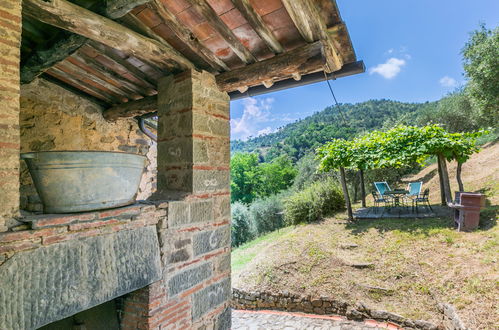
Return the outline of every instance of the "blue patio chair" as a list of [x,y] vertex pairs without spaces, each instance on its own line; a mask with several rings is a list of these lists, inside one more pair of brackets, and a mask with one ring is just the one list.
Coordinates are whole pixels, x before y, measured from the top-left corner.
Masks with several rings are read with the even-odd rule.
[[410,182],[407,187],[407,189],[408,193],[404,196],[405,201],[407,202],[412,201],[410,202],[414,203],[414,199],[421,197],[421,191],[423,183],[424,182]]
[[411,182],[410,184],[409,182],[407,189],[409,192],[406,196],[412,199],[420,196],[423,183],[424,182]]
[[384,182],[374,182],[375,187],[381,197],[387,197],[387,195],[390,199],[390,196],[385,194],[386,191],[390,191],[391,190],[387,182],[386,181]]

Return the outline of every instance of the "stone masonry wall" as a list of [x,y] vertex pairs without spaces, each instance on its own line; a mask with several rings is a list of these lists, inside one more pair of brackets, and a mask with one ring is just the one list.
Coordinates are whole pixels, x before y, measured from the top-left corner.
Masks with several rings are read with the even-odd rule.
[[59,320],[141,288],[160,279],[163,273],[156,227],[158,223],[165,223],[168,203],[156,203],[140,204],[114,209],[65,215],[48,215],[28,216],[19,218],[28,226],[28,230],[0,233],[0,303],[0,329],[33,329]]
[[7,230],[6,221],[19,213],[19,209],[19,95],[19,71],[20,61],[21,17],[21,1],[17,0],[2,0],[0,3],[0,206],[0,232]]
[[[121,120],[113,123],[105,121],[101,115],[102,109],[97,105],[60,87],[42,79],[37,79],[30,84],[21,86],[21,110],[20,115],[21,137],[21,152],[38,151],[71,150],[86,150],[119,151],[146,155],[148,159],[148,164],[141,181],[138,199],[147,199],[156,189],[156,144],[143,134],[134,120]],[[33,184],[25,163],[21,162],[21,209],[32,211],[42,211],[42,206]]]
[[248,292],[234,288],[232,291],[232,307],[238,309],[256,310],[260,309],[281,310],[285,311],[310,313],[322,315],[340,315],[353,320],[375,321],[382,322],[390,328],[418,329],[431,330],[436,330],[440,328],[437,325],[423,320],[412,320],[396,314],[385,311],[380,311],[369,308],[360,302],[354,305],[328,297],[322,297],[302,296],[285,292]]
[[230,201],[229,178],[229,99],[227,94],[219,91],[212,75],[208,73],[189,71],[173,77],[165,77],[159,84],[158,104],[159,114],[158,147],[158,196],[162,198],[170,197],[167,222],[158,224],[159,243],[161,248],[161,259],[165,270],[163,279],[128,296],[124,302],[122,329],[230,329],[231,320],[230,301],[231,292],[230,273]]

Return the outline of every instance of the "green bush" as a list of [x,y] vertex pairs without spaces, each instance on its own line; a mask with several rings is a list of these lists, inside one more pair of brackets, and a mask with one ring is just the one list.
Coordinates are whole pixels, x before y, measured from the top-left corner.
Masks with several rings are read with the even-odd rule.
[[303,190],[292,195],[286,199],[284,211],[285,213],[285,222],[289,225],[295,225],[299,223],[307,222],[308,223],[319,220],[325,216],[331,215],[336,211],[344,209],[345,203],[342,193],[337,184],[332,178],[329,178],[324,181],[316,182],[312,184]]
[[251,220],[255,227],[258,235],[278,229],[284,227],[283,210],[283,205],[280,196],[276,195],[273,195],[267,198],[255,200],[249,207],[249,211]]
[[232,221],[231,230],[232,246],[236,247],[246,242],[246,241],[251,240],[254,236],[251,224],[250,215],[248,207],[243,204],[239,202],[236,202],[231,205],[231,215]]

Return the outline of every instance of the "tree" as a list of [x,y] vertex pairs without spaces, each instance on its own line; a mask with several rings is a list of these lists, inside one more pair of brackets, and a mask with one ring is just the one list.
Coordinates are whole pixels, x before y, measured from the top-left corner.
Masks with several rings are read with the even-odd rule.
[[322,146],[317,149],[317,157],[320,161],[319,170],[324,171],[328,171],[336,169],[339,169],[340,175],[340,180],[345,201],[348,217],[349,220],[353,220],[353,214],[349,195],[346,182],[345,167],[349,167],[352,166],[354,154],[353,155],[352,141],[349,141],[341,139],[335,139]]
[[297,174],[297,169],[293,167],[293,164],[289,156],[283,155],[274,159],[269,163],[260,163],[261,179],[261,185],[259,190],[258,188],[258,193],[259,197],[266,197],[277,193],[287,188],[292,185],[294,179]]
[[[458,171],[457,180],[461,191],[463,190],[462,181],[460,176],[462,164],[469,158],[471,154],[477,151],[476,138],[484,133],[483,131],[467,133],[450,133],[437,124],[423,127],[409,126],[398,126],[384,132],[380,131],[374,131],[363,136],[350,141],[337,139],[327,143],[316,151],[321,162],[319,168],[326,171],[340,168],[342,185],[347,203],[347,209],[350,207],[344,172],[345,168],[365,169],[384,168],[400,168],[416,162],[421,163],[432,155],[437,156],[439,164],[439,176],[446,203],[449,203],[452,199],[446,161],[454,160],[458,161]],[[349,219],[352,213],[349,209]]]
[[255,153],[236,153],[231,158],[231,202],[239,201],[246,203],[250,203],[257,197],[258,189],[261,183],[261,173],[258,161],[258,155]]
[[481,110],[483,117],[489,120],[488,122],[493,125],[499,122],[499,44],[499,26],[492,30],[487,29],[483,23],[479,29],[474,31],[465,45],[462,51],[464,68],[466,76],[469,80],[466,89],[470,97],[471,102]]

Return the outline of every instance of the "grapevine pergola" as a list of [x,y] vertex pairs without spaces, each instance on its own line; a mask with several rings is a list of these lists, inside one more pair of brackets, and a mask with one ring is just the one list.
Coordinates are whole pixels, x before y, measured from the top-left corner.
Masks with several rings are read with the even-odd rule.
[[365,206],[365,190],[363,176],[363,171],[378,168],[398,168],[410,165],[415,162],[422,163],[429,157],[437,156],[441,190],[442,190],[443,202],[448,203],[452,200],[446,161],[456,160],[458,164],[456,177],[459,187],[459,191],[464,191],[461,175],[462,164],[467,161],[472,154],[478,151],[476,144],[476,138],[485,133],[485,131],[461,133],[450,133],[440,126],[434,125],[421,127],[411,126],[398,126],[386,131],[374,131],[352,140],[334,139],[317,149],[317,157],[320,161],[319,170],[324,171],[339,170],[344,195],[349,219],[353,219],[350,200],[348,193],[345,176],[345,168],[359,170],[361,174],[361,183],[363,206]]

